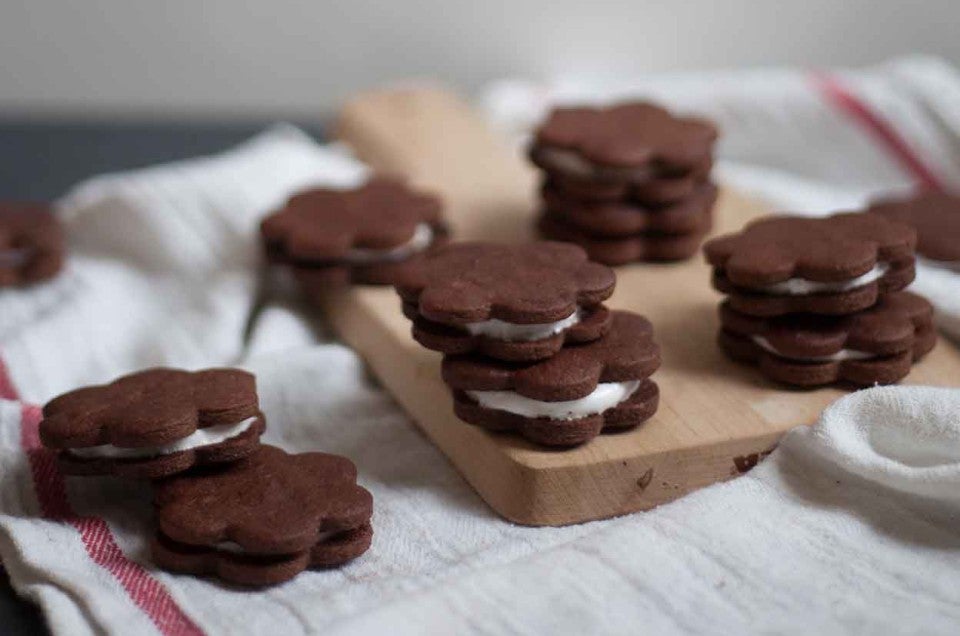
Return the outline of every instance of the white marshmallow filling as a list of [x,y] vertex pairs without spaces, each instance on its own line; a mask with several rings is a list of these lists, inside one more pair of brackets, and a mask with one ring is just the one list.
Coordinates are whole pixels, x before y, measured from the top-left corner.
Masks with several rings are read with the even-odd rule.
[[159,446],[130,448],[114,446],[109,444],[83,448],[74,448],[67,451],[77,457],[84,459],[113,458],[118,459],[132,459],[161,456],[225,442],[243,434],[258,420],[258,415],[246,419],[238,423],[218,425],[198,429],[186,437]]
[[495,319],[466,324],[462,326],[472,335],[481,335],[492,339],[510,342],[528,342],[542,340],[560,333],[581,321],[584,313],[583,309],[577,308],[568,316],[558,321],[548,323],[526,324],[513,323]]
[[851,349],[843,349],[833,354],[822,356],[797,356],[787,355],[779,352],[765,337],[755,335],[751,337],[753,342],[765,350],[783,359],[800,362],[829,362],[851,360],[865,360],[881,357],[877,354]]
[[536,400],[512,391],[464,391],[467,395],[474,399],[479,405],[487,409],[503,411],[527,418],[545,418],[562,421],[578,419],[602,413],[629,399],[641,384],[641,379],[633,381],[601,383],[587,396],[574,400],[554,402]]
[[829,282],[817,281],[797,277],[769,285],[748,288],[752,291],[773,295],[780,295],[799,296],[820,293],[834,293],[848,291],[865,286],[882,278],[890,270],[890,264],[883,262],[879,262],[869,271],[850,280]]
[[416,226],[413,236],[405,243],[395,247],[387,249],[355,248],[348,251],[342,260],[347,263],[357,265],[400,261],[405,260],[429,247],[433,241],[434,235],[433,227],[426,223],[421,223]]
[[[250,552],[238,543],[231,541],[225,541],[214,544],[213,549],[218,551],[236,554],[248,554]],[[322,531],[318,533],[317,540],[315,545],[328,540],[347,531]],[[258,553],[250,553],[253,554],[260,554]]]

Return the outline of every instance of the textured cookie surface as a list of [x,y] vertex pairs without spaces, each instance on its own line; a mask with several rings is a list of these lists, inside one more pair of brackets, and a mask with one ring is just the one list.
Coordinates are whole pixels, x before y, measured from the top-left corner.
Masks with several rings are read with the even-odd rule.
[[530,341],[513,341],[472,334],[461,328],[430,321],[423,318],[413,303],[403,303],[403,312],[412,322],[412,334],[415,340],[426,348],[446,354],[463,354],[476,352],[498,360],[511,361],[532,361],[548,358],[556,354],[564,345],[589,342],[600,338],[610,329],[612,314],[603,304],[582,311],[582,317],[576,324],[548,337]]
[[599,238],[588,233],[566,221],[561,220],[550,214],[541,214],[537,220],[537,227],[542,236],[549,239],[568,242],[579,246],[584,249],[592,260],[611,266],[617,266],[635,262],[652,261],[674,261],[688,259],[697,253],[712,222],[711,215],[707,214],[706,226],[699,230],[680,234],[669,234],[658,232],[643,232],[626,237],[606,238]]
[[[256,449],[264,425],[260,416],[254,376],[239,369],[211,369],[194,372],[163,368],[155,368],[122,377],[108,384],[81,388],[59,396],[44,405],[39,434],[44,445],[60,451],[61,464],[66,472],[81,474],[117,474],[155,478],[181,471],[197,463],[232,461]],[[217,444],[163,455],[131,459],[109,458],[84,459],[70,451],[106,445],[129,449],[151,448],[175,442],[211,426],[236,424],[253,417],[259,418],[244,434]]]
[[810,218],[784,215],[765,217],[750,223],[742,231],[710,240],[703,248],[708,262],[722,272],[724,278],[734,285],[747,288],[763,286],[798,278],[821,282],[836,282],[849,280],[867,273],[880,262],[895,263],[912,261],[917,238],[915,230],[903,224],[889,221],[877,215],[862,213],[845,213],[821,218]]
[[544,241],[521,244],[503,244],[476,242],[452,243],[409,263],[400,276],[396,288],[404,302],[415,305],[420,316],[428,320],[450,325],[461,325],[494,319],[521,324],[537,324],[559,321],[568,317],[579,308],[588,308],[598,305],[612,294],[615,284],[615,274],[607,266],[590,262],[582,249],[572,245]]
[[713,163],[711,158],[685,172],[675,176],[653,176],[643,181],[582,179],[574,178],[559,172],[547,172],[547,180],[552,188],[567,198],[584,201],[629,202],[639,205],[665,205],[678,202],[694,194],[708,179]]
[[35,203],[0,202],[0,286],[15,286],[33,283],[53,277],[61,270],[64,258],[64,238],[62,228],[48,205]]
[[887,219],[914,227],[918,233],[917,252],[931,260],[955,263],[960,264],[960,195],[938,192],[926,192],[909,199],[881,201],[871,206],[868,211],[882,216]]
[[574,151],[586,161],[602,166],[625,167],[651,166],[663,170],[685,170],[700,163],[709,156],[717,136],[717,129],[706,120],[673,116],[666,110],[650,103],[635,102],[621,104],[606,108],[577,107],[555,109],[536,131],[534,146]]
[[568,445],[585,442],[606,427],[623,427],[635,425],[649,418],[656,410],[658,395],[655,383],[643,382],[630,398],[609,411],[574,420],[523,417],[503,411],[482,408],[466,395],[465,391],[512,391],[523,397],[545,402],[563,402],[583,398],[595,391],[600,383],[645,381],[660,365],[660,350],[653,338],[653,327],[644,317],[628,312],[614,311],[610,329],[603,338],[586,344],[567,346],[549,359],[527,364],[506,363],[474,355],[445,356],[442,366],[442,378],[454,391],[457,415],[468,422],[496,430],[515,430],[537,444]]
[[586,202],[566,197],[547,184],[543,189],[542,196],[545,213],[554,217],[587,234],[600,238],[625,238],[644,232],[653,232],[667,234],[684,234],[694,232],[704,232],[711,226],[711,213],[717,197],[717,187],[710,183],[703,183],[691,196],[680,202],[664,206],[650,207],[628,202]]
[[426,224],[437,235],[445,234],[441,213],[441,202],[437,197],[412,190],[402,182],[383,178],[375,178],[358,188],[349,190],[318,188],[303,192],[291,197],[284,207],[263,220],[260,229],[269,255],[277,260],[303,264],[328,264],[344,261],[355,249],[388,250],[402,246],[413,239],[419,226]]
[[289,579],[308,567],[328,567],[338,565],[357,557],[369,547],[371,538],[372,497],[368,491],[356,484],[357,470],[351,461],[343,457],[317,452],[289,454],[278,448],[264,445],[251,455],[228,467],[203,469],[158,482],[155,503],[159,532],[152,551],[159,566],[175,571],[215,576],[232,583],[257,586],[274,584]]

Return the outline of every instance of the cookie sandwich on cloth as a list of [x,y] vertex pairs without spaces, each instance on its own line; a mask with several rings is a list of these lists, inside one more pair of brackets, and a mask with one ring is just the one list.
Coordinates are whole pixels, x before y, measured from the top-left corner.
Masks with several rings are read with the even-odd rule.
[[867,213],[845,213],[819,218],[774,215],[749,223],[741,232],[710,240],[704,248],[708,262],[713,266],[713,287],[728,296],[721,306],[720,346],[734,359],[756,363],[768,377],[791,385],[814,386],[842,382],[860,386],[895,383],[907,375],[912,365],[935,345],[931,305],[924,298],[901,291],[914,280],[916,232],[908,226]]
[[295,195],[279,210],[266,217],[261,223],[260,230],[265,251],[270,262],[288,267],[308,295],[322,291],[327,287],[350,283],[377,284],[394,284],[398,265],[425,253],[446,241],[447,229],[442,217],[442,204],[438,197],[411,189],[404,182],[385,178],[374,178],[356,189],[315,188]]
[[636,261],[664,261],[685,259],[695,254],[712,224],[712,213],[718,190],[709,180],[717,131],[714,125],[703,119],[676,116],[651,103],[634,102],[604,108],[572,107],[555,109],[535,132],[529,157],[543,171],[542,210],[537,224],[544,237],[580,244],[594,260],[614,266]]

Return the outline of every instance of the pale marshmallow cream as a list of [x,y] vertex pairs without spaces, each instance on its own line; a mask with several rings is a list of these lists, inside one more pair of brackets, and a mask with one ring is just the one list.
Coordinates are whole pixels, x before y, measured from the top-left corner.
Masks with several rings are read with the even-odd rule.
[[348,251],[343,260],[352,264],[364,264],[401,261],[425,250],[432,243],[434,234],[432,227],[426,223],[421,223],[416,226],[413,236],[404,244],[388,249],[354,248]]
[[[214,550],[236,554],[243,554],[247,553],[247,550],[237,543],[230,541],[224,541],[214,545]],[[323,531],[318,533],[317,543],[325,541],[336,535],[341,533],[343,531]]]
[[27,263],[33,251],[27,248],[13,248],[9,249],[0,249],[0,268],[17,268],[21,267]]
[[574,151],[556,148],[541,148],[536,152],[558,171],[576,178],[587,179],[596,177],[597,173],[604,172],[614,174],[623,178],[639,180],[650,176],[650,169],[646,166],[618,168],[614,167],[598,166],[588,161]]
[[827,362],[851,360],[864,360],[880,357],[876,354],[857,350],[847,349],[843,349],[833,354],[825,356],[788,356],[781,353],[765,338],[761,336],[752,336],[753,341],[759,346],[765,350],[781,358],[802,362]]
[[187,437],[158,446],[134,448],[120,447],[109,444],[83,448],[70,449],[70,453],[83,459],[106,458],[133,459],[138,458],[160,456],[220,443],[236,437],[244,433],[257,421],[258,417],[254,416],[235,424],[217,425],[198,429]]
[[482,335],[492,339],[513,342],[527,342],[545,339],[559,333],[580,322],[584,312],[578,307],[573,313],[561,320],[549,323],[527,324],[512,323],[496,319],[491,319],[483,321],[465,324],[464,328],[472,335]]
[[788,280],[756,288],[749,288],[766,294],[795,296],[822,293],[842,292],[862,287],[882,278],[890,268],[889,264],[882,262],[876,265],[869,271],[864,274],[850,280],[833,282],[814,281],[802,278],[792,278]]
[[519,394],[513,391],[466,391],[480,406],[494,410],[504,411],[521,416],[531,418],[543,417],[554,420],[572,420],[598,414],[616,406],[630,397],[640,385],[640,380],[622,382],[600,383],[594,391],[582,398],[568,401],[552,402],[536,400]]

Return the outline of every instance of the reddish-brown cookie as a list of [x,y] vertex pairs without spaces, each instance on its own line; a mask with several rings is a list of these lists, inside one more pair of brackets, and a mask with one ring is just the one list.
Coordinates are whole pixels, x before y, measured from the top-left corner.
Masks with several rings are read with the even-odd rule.
[[39,437],[45,446],[59,451],[59,462],[65,473],[79,475],[117,475],[142,478],[158,478],[181,472],[193,466],[236,461],[257,449],[265,424],[259,409],[254,376],[238,369],[211,369],[193,372],[162,368],[155,368],[122,377],[109,384],[81,388],[59,396],[44,405]]
[[907,199],[895,199],[879,201],[870,206],[868,211],[882,216],[890,220],[908,225],[916,229],[918,234],[917,252],[928,259],[960,267],[960,196],[944,192],[928,191]]
[[592,260],[611,266],[617,266],[635,262],[662,262],[684,260],[693,256],[699,250],[712,221],[710,216],[707,226],[700,230],[683,234],[668,234],[656,232],[642,232],[629,237],[613,238],[597,238],[568,223],[548,214],[541,214],[537,221],[537,227],[542,236],[549,239],[573,243],[584,249]]
[[62,269],[65,247],[62,227],[49,206],[44,204],[34,203],[0,202],[0,287],[25,285],[52,278]]
[[628,202],[586,202],[566,197],[548,184],[541,190],[545,213],[589,235],[599,238],[625,238],[646,232],[666,234],[686,234],[695,232],[704,233],[711,226],[712,212],[717,196],[717,187],[708,182],[703,184],[690,196],[681,202],[664,206],[646,207]]
[[620,429],[638,425],[654,414],[658,404],[658,388],[649,378],[660,365],[660,351],[653,339],[653,328],[644,317],[627,312],[617,311],[613,313],[611,330],[601,339],[585,344],[565,347],[550,359],[528,364],[507,363],[473,355],[445,356],[442,367],[443,380],[454,390],[456,415],[466,422],[496,431],[515,431],[532,442],[550,446],[572,446],[588,441],[604,430]]
[[701,165],[679,175],[654,177],[640,183],[631,183],[627,181],[602,181],[571,178],[560,173],[548,174],[548,180],[553,188],[565,197],[588,202],[629,202],[643,206],[662,205],[679,202],[694,194],[708,179],[714,161],[710,158]]
[[406,313],[415,320],[414,332],[424,344],[443,351],[480,349],[489,355],[501,355],[509,359],[527,359],[552,355],[566,341],[579,341],[601,337],[607,326],[605,310],[597,309],[601,302],[611,295],[615,284],[615,275],[608,267],[588,261],[586,254],[575,246],[549,242],[534,242],[524,244],[456,243],[445,246],[405,266],[396,287],[406,306]]
[[271,261],[289,264],[311,280],[322,280],[326,284],[342,284],[350,281],[376,284],[390,284],[398,263],[425,252],[444,241],[447,231],[441,215],[441,202],[437,197],[411,190],[403,182],[376,177],[361,187],[352,190],[317,188],[293,196],[283,208],[264,219],[260,227],[266,252]]
[[555,109],[535,133],[531,157],[535,163],[551,173],[560,173],[583,180],[643,182],[653,177],[682,175],[707,161],[711,155],[717,136],[716,127],[707,120],[674,116],[664,109],[649,103],[635,102],[603,108],[580,107]]
[[712,239],[703,247],[708,261],[714,268],[713,285],[720,291],[731,295],[732,304],[737,311],[759,316],[771,316],[795,312],[838,314],[853,313],[873,305],[881,293],[901,290],[913,280],[916,231],[905,225],[888,221],[877,215],[862,213],[845,213],[819,218],[788,216],[770,216],[750,223],[741,232]]
[[277,584],[292,578],[307,568],[335,567],[362,555],[371,545],[372,498],[369,492],[356,484],[357,471],[353,463],[344,457],[316,452],[289,455],[279,448],[264,445],[251,455],[227,467],[207,468],[159,481],[154,500],[159,531],[152,547],[153,560],[162,568],[175,572],[215,576],[230,583],[257,587]]
[[921,358],[934,347],[936,340],[932,305],[923,298],[908,292],[897,292],[885,296],[873,307],[850,316],[831,317],[807,314],[796,314],[767,319],[737,313],[727,302],[720,306],[721,332],[719,338],[722,348],[734,358],[757,364],[765,374],[775,380],[798,386],[819,386],[840,381],[862,386],[897,382],[909,373],[912,362]]

